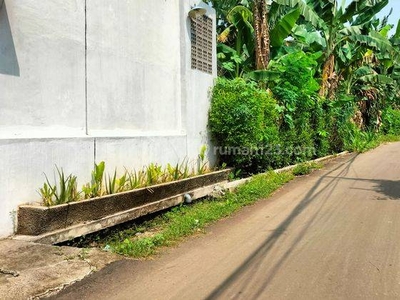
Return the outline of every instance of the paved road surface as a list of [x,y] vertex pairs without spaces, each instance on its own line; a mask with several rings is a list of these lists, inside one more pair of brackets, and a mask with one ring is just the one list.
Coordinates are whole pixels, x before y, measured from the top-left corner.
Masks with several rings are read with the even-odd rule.
[[103,270],[64,290],[56,299],[264,299],[400,299],[400,142],[383,146],[365,154],[348,156],[338,159],[322,170],[291,182],[269,199],[244,209],[233,217],[222,221],[210,227],[207,234],[192,238],[152,261],[122,261],[111,264]]

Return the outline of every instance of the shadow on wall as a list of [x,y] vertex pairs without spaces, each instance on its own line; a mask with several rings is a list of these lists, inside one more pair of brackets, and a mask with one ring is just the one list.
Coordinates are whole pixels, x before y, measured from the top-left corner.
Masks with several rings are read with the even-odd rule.
[[4,0],[0,0],[0,74],[10,75],[15,76],[20,76],[20,70],[15,49],[14,41],[13,40],[9,21],[6,6]]

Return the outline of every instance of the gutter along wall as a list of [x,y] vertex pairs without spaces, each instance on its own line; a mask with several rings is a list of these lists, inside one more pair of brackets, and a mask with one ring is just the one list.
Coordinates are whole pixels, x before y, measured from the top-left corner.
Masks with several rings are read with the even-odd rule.
[[[111,174],[116,166],[121,172],[124,166],[130,169],[139,168],[152,162],[163,164],[181,162],[185,157],[195,160],[202,145],[209,141],[206,129],[209,104],[208,92],[216,75],[215,43],[213,39],[213,75],[191,69],[190,45],[190,21],[186,15],[195,1],[164,0],[149,0],[122,1],[114,0],[88,0],[84,1],[68,0],[17,1],[5,0],[0,11],[0,238],[13,233],[13,215],[18,205],[39,200],[38,189],[44,182],[43,171],[52,179],[55,166],[63,167],[66,174],[73,173],[78,176],[80,187],[89,180],[94,162],[106,161],[106,170]],[[215,32],[215,13],[208,7],[208,15],[213,19]]]

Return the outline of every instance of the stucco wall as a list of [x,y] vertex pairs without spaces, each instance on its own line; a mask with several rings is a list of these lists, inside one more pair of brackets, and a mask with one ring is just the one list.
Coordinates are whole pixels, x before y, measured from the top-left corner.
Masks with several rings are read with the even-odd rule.
[[[19,204],[40,200],[37,191],[44,181],[43,173],[52,176],[55,165],[63,167],[66,173],[72,172],[77,175],[81,185],[89,180],[93,163],[104,160],[110,173],[115,168],[137,168],[152,162],[166,164],[187,158],[195,160],[201,145],[209,142],[206,127],[209,104],[208,91],[216,74],[216,60],[214,56],[214,74],[210,75],[190,68],[190,24],[187,14],[194,1],[164,0],[148,0],[123,1],[115,0],[89,0],[85,1],[71,0],[5,0],[0,12],[0,150],[2,154],[0,158],[0,237],[10,235],[13,229],[12,214]],[[213,10],[207,7],[209,16],[215,19]]]

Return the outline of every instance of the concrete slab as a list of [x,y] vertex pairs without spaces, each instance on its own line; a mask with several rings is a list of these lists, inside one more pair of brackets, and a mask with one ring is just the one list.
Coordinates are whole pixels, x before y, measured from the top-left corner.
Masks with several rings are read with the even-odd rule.
[[0,241],[0,297],[2,300],[35,299],[55,293],[70,284],[83,279],[84,277],[114,261],[120,260],[121,256],[96,249],[83,249],[68,247],[62,247],[46,245],[8,239],[4,239]]

